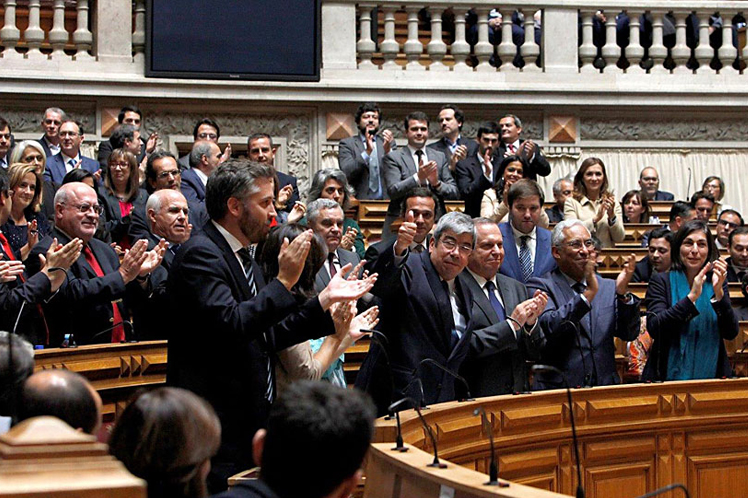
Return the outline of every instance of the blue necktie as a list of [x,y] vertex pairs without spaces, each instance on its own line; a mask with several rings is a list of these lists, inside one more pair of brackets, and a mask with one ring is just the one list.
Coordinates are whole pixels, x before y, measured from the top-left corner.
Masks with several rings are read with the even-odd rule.
[[376,143],[375,140],[372,150],[369,161],[369,190],[376,195],[378,199],[381,190],[380,183],[380,176],[378,154]]
[[533,270],[533,266],[532,261],[531,254],[528,243],[530,236],[525,235],[521,237],[521,242],[519,258],[524,282],[525,283],[531,278]]
[[495,285],[493,281],[487,281],[485,287],[488,292],[489,301],[497,315],[500,322],[506,319],[505,311],[503,307],[497,298],[495,293],[496,289]]

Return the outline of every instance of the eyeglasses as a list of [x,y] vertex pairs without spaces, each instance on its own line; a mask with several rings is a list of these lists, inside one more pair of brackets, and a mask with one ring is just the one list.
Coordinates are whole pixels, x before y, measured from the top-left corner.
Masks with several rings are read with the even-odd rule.
[[214,133],[200,133],[199,135],[198,133],[198,138],[205,140],[207,139],[210,140],[216,140],[218,137],[218,135]]
[[112,163],[109,163],[110,170],[111,169],[125,169],[129,168],[130,164],[123,162],[116,162]]
[[724,226],[728,228],[737,228],[741,225],[724,220],[720,220],[719,219],[718,224]]
[[161,179],[165,179],[171,177],[175,177],[175,178],[181,175],[181,172],[178,170],[172,170],[170,171],[166,171],[162,172],[157,175],[157,178]]
[[577,239],[563,244],[575,250],[580,250],[583,246],[589,249],[594,248],[594,243],[592,239],[588,239],[583,241]]
[[74,137],[79,136],[79,133],[78,132],[68,131],[62,131],[58,133],[60,137]]
[[62,121],[58,120],[46,119],[44,120],[44,124],[51,125],[51,124],[60,125]]
[[472,245],[468,244],[464,244],[458,245],[457,241],[450,237],[445,237],[440,241],[444,247],[450,251],[452,251],[457,247],[460,253],[468,255],[472,253],[473,249]]
[[73,204],[69,206],[77,209],[80,213],[84,214],[92,210],[97,214],[100,215],[103,213],[103,206],[96,204],[92,204],[84,203],[79,205]]

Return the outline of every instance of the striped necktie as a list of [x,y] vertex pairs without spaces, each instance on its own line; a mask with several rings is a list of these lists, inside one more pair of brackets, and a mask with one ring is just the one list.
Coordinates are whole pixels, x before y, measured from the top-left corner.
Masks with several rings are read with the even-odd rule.
[[524,282],[525,283],[531,278],[533,270],[533,264],[531,256],[531,252],[528,243],[530,236],[525,235],[520,238],[521,241],[519,258]]

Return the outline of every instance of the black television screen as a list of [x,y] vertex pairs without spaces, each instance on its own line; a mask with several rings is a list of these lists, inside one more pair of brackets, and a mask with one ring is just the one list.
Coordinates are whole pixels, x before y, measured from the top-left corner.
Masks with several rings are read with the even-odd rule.
[[320,0],[147,0],[146,76],[159,77],[225,79],[318,81],[320,62]]

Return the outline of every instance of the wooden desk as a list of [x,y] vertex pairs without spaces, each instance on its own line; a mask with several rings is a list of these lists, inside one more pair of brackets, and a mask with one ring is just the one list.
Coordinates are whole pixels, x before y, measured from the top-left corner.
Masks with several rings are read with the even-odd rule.
[[165,384],[167,360],[167,341],[146,341],[135,343],[89,345],[64,349],[56,348],[35,351],[35,371],[61,368],[76,372],[87,378],[101,395],[103,403],[103,419],[105,423],[114,421],[124,408],[128,400],[137,389],[148,386],[157,386]]
[[[589,498],[629,498],[675,482],[685,483],[693,497],[744,498],[748,492],[748,378],[630,385],[573,390],[573,406],[579,438],[583,485]],[[570,427],[570,409],[563,389],[522,395],[489,397],[470,402],[452,402],[432,406],[423,413],[437,440],[440,458],[468,469],[485,473],[489,462],[488,437],[472,410],[481,405],[487,412],[497,447],[500,479],[572,496],[576,482]],[[424,470],[422,458],[403,457],[398,472],[402,489],[412,489],[412,493],[396,495],[412,498],[429,495],[430,485],[446,472]],[[431,445],[420,422],[412,409],[400,413],[404,441],[426,451],[431,451]],[[377,452],[388,451],[386,446],[376,446],[367,468],[368,479],[365,497],[397,496],[380,491],[379,469],[373,466],[383,459]],[[393,444],[395,433],[394,421],[379,419],[376,424],[376,442]],[[458,496],[489,496],[478,480],[470,481],[465,473],[454,479],[474,487]],[[513,485],[505,491],[495,491],[491,496],[537,496],[523,493],[507,494]]]

